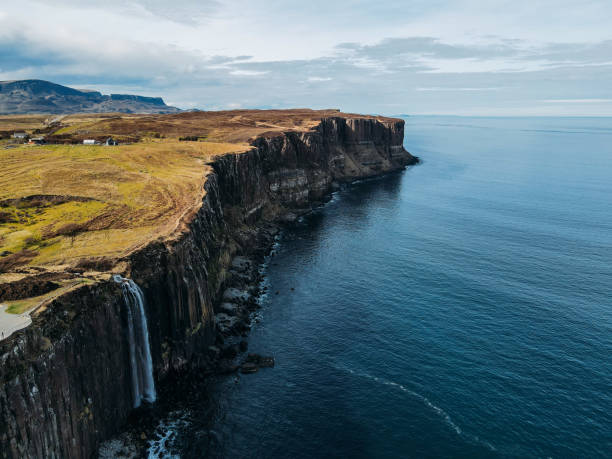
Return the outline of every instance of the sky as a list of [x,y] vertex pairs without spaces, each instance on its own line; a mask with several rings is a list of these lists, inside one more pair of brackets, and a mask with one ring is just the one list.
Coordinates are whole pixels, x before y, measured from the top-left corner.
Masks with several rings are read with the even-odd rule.
[[370,0],[266,0],[0,0],[0,80],[39,78],[78,88],[96,89],[106,93],[127,93],[163,97],[166,103],[185,109],[286,108],[294,107],[337,108],[352,112],[386,114],[430,114],[504,116],[509,115],[612,116],[612,0],[387,0],[378,2]]

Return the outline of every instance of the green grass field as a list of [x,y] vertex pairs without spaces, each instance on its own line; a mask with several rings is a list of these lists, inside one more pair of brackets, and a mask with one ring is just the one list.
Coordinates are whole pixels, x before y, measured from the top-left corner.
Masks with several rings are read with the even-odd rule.
[[[22,146],[0,150],[0,253],[0,270],[7,271],[18,266],[72,265],[82,259],[94,257],[117,257],[123,255],[153,239],[170,235],[181,219],[197,209],[202,198],[205,179],[210,170],[206,163],[216,155],[249,149],[248,145],[240,144],[204,142],[179,142],[175,140],[161,140],[114,147],[75,145]],[[23,199],[37,194],[48,198]]]

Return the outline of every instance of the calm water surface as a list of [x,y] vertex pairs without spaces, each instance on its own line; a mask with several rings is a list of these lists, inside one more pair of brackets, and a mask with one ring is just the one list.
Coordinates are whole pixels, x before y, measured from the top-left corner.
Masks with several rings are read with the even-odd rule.
[[285,232],[268,267],[267,283],[281,294],[264,297],[261,320],[250,336],[250,351],[276,357],[276,367],[251,375],[220,379],[202,390],[210,391],[214,406],[193,407],[180,414],[188,420],[176,428],[178,451],[183,457],[288,458],[327,457],[612,457],[612,119],[411,117],[406,120],[405,148],[423,158],[423,164],[396,175],[358,184],[336,194],[330,203]]

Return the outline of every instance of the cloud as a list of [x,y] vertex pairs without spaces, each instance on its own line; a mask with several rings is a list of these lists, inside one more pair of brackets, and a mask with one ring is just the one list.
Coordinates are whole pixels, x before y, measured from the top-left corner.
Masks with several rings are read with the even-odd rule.
[[350,55],[353,59],[367,61],[369,66],[391,70],[401,67],[432,72],[463,72],[467,73],[487,71],[508,72],[532,71],[555,67],[566,67],[572,65],[596,65],[612,63],[612,41],[607,41],[592,43],[570,43],[534,44],[524,40],[515,39],[510,40],[494,36],[488,36],[489,43],[457,44],[445,43],[439,39],[430,37],[389,38],[373,45],[361,45],[357,43],[342,43],[337,46],[338,52]]
[[557,0],[583,30],[578,39],[567,27],[560,33],[556,24],[567,25],[549,0],[532,2],[531,7],[502,0],[443,0],[405,2],[390,0],[384,8],[364,0],[345,3],[247,0],[182,1],[140,0],[125,1],[23,0],[19,3],[9,1],[0,7],[0,79],[37,78],[111,92],[126,92],[161,96],[186,108],[275,107],[308,106],[381,113],[551,113],[612,113],[610,82],[612,74],[612,42],[608,25],[602,18],[612,15],[612,7],[605,2]]
[[6,72],[19,70],[28,67],[38,67],[57,63],[63,65],[69,63],[70,59],[65,59],[61,52],[51,49],[46,49],[29,42],[25,36],[15,37],[7,37],[0,41],[0,72]]
[[610,98],[607,99],[603,98],[597,99],[555,99],[543,100],[543,102],[548,103],[552,103],[575,104],[589,104],[596,103],[594,104],[605,103],[612,103],[612,99]]
[[484,87],[480,88],[464,87],[417,87],[416,90],[419,91],[434,91],[432,92],[441,91],[498,91],[504,88],[499,87]]
[[231,75],[238,76],[260,76],[269,73],[268,71],[245,70],[241,70],[237,69],[239,70],[232,70],[228,73]]
[[39,0],[38,3],[58,6],[63,5],[73,8],[82,8],[95,11],[90,14],[94,14],[96,10],[113,10],[123,14],[153,16],[167,20],[191,25],[195,25],[212,16],[219,10],[221,3],[216,0],[183,0],[170,2],[166,0],[105,0],[102,2],[98,0],[53,0],[51,1]]
[[484,45],[478,44],[469,45],[444,43],[439,39],[431,37],[407,37],[403,38],[387,38],[374,45],[361,45],[354,43],[345,43],[338,45],[339,49],[353,50],[358,55],[378,60],[387,60],[391,58],[409,58],[417,56],[424,56],[443,59],[461,59],[472,58],[481,59],[495,57],[516,55],[519,47],[517,43],[513,46],[503,42]]

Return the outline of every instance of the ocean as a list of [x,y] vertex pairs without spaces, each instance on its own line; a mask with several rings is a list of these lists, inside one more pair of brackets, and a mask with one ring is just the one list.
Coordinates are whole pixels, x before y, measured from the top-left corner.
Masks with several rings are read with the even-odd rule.
[[406,118],[405,147],[423,161],[401,173],[356,183],[334,194],[330,202],[282,233],[264,272],[271,294],[262,298],[262,308],[249,340],[249,351],[276,357],[276,366],[251,375],[219,377],[200,389],[206,399],[170,413],[165,421],[169,451],[184,457],[272,458],[519,457],[612,457],[612,118],[484,118],[416,116]]

